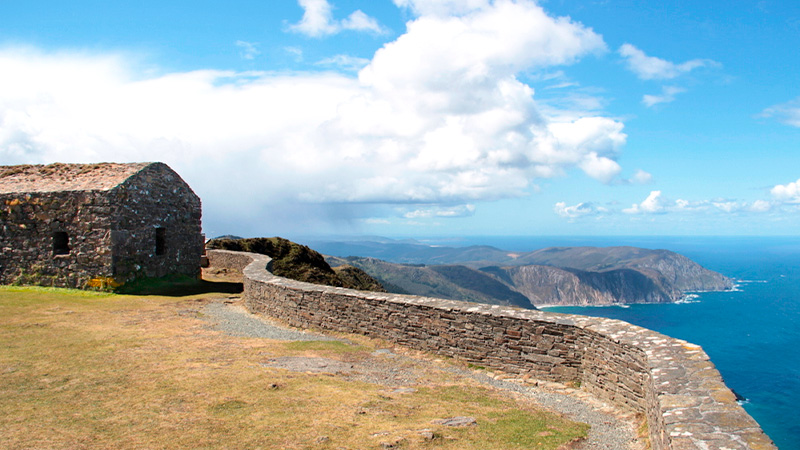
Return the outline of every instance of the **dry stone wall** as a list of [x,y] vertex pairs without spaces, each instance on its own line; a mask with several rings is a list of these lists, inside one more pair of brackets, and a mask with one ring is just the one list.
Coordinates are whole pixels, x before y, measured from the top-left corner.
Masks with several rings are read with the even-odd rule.
[[[75,193],[69,192],[10,194],[0,195],[0,239],[2,243],[0,262],[0,283],[6,284],[14,282],[74,287],[81,287],[87,280],[97,277],[111,277],[111,214],[112,206],[107,195],[97,191]],[[67,244],[69,250],[63,254],[53,254],[53,234],[57,232],[65,233],[69,238]]]
[[[115,208],[112,213],[113,263],[113,275],[122,282],[138,277],[160,277],[171,274],[198,276],[200,271],[200,256],[203,251],[204,241],[201,228],[201,200],[182,179],[165,164],[155,163],[148,166],[109,193]],[[157,248],[157,229],[163,230],[161,249]]]
[[640,412],[646,415],[652,448],[657,450],[720,449],[776,449],[754,420],[741,408],[704,351],[698,346],[620,321],[414,296],[366,292],[303,283],[274,276],[268,270],[270,259],[262,255],[210,249],[208,255],[211,267],[243,269],[245,302],[251,311],[279,318],[297,327],[313,327],[378,337],[406,346],[460,359],[507,372],[560,382],[579,381],[583,388],[600,397]]

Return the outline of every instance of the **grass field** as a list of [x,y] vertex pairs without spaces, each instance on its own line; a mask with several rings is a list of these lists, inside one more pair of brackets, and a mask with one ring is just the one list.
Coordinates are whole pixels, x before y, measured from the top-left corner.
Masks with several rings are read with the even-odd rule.
[[[209,293],[190,296],[131,296],[45,288],[0,287],[0,449],[382,449],[389,445],[405,449],[554,449],[585,435],[588,427],[539,410],[522,400],[514,399],[443,372],[427,373],[411,393],[395,393],[384,385],[349,380],[328,374],[295,372],[263,366],[267,359],[282,356],[310,356],[354,360],[367,357],[384,343],[352,336],[353,345],[336,342],[290,343],[264,339],[233,337],[212,330],[202,318],[202,306],[212,298],[231,295]],[[433,420],[456,416],[475,416],[479,425],[465,428],[453,428],[432,424]]]

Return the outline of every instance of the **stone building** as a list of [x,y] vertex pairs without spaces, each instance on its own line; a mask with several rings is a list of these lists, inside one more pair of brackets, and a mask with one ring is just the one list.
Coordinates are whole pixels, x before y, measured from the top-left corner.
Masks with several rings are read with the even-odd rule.
[[199,198],[179,175],[163,163],[140,163],[58,164],[47,165],[0,166],[0,284],[21,283],[83,288],[113,286],[140,277],[158,277],[170,274],[199,275],[203,241],[201,230],[201,203]]

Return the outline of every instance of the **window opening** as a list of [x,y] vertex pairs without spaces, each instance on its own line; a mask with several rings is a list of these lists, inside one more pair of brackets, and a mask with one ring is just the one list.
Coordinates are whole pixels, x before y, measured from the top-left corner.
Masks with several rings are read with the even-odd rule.
[[67,232],[59,231],[53,233],[53,255],[66,255],[70,253],[69,240],[69,236]]
[[160,227],[156,229],[156,247],[155,251],[156,255],[164,255],[166,247],[166,229]]

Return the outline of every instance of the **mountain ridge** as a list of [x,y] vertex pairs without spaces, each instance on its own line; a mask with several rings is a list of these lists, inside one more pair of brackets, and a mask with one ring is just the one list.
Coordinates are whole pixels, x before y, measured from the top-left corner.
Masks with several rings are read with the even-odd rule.
[[[395,257],[407,263],[388,262],[372,257],[338,257],[342,261],[330,263],[334,266],[346,262],[360,268],[378,280],[391,292],[403,293],[526,307],[536,306],[601,305],[639,303],[664,303],[680,301],[687,292],[698,291],[729,290],[734,286],[732,280],[718,273],[706,269],[683,255],[663,249],[654,250],[628,246],[608,247],[551,247],[530,252],[509,252],[489,246],[453,247],[435,247],[403,243],[401,250]],[[371,244],[373,250],[381,251],[380,246],[396,246],[397,244]]]

